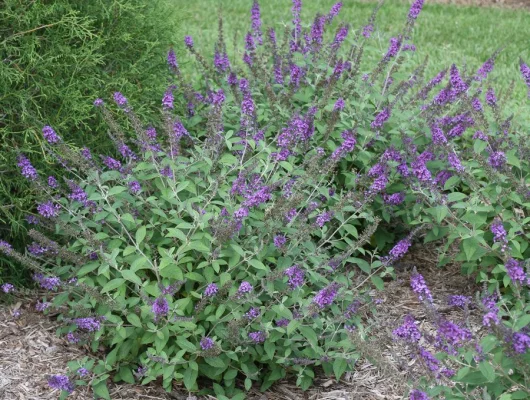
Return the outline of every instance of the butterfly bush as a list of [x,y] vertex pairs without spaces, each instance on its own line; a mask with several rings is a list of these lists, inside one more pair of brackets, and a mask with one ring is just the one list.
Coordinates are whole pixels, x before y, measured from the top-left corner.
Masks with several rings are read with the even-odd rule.
[[[411,249],[433,241],[442,249],[439,264],[459,262],[463,272],[484,283],[490,296],[502,289],[502,309],[487,296],[479,303],[485,329],[504,330],[504,339],[519,356],[527,351],[528,318],[512,319],[528,310],[528,209],[530,197],[527,128],[503,108],[505,101],[491,84],[497,51],[475,72],[452,63],[434,76],[425,76],[426,65],[411,41],[424,1],[414,0],[401,30],[393,35],[376,65],[365,66],[364,53],[372,51],[378,6],[363,26],[353,27],[340,21],[341,2],[303,24],[301,0],[292,1],[292,16],[283,35],[264,26],[258,0],[250,8],[249,28],[240,51],[229,57],[221,17],[213,54],[203,54],[198,40],[184,36],[189,61],[196,63],[194,78],[186,76],[173,49],[166,54],[171,83],[161,97],[161,120],[152,126],[140,121],[125,93],[115,92],[109,101],[97,98],[93,104],[107,123],[115,154],[93,154],[88,147],[75,152],[50,125],[41,130],[50,153],[71,176],[63,182],[41,176],[24,153],[17,158],[20,172],[43,196],[28,222],[35,226],[27,256],[14,251],[8,243],[0,245],[0,251],[34,269],[36,283],[50,292],[45,311],[60,309],[66,340],[108,350],[105,361],[86,368],[92,374],[103,375],[113,370],[119,380],[148,382],[160,378],[167,389],[175,379],[195,391],[199,376],[213,380],[217,395],[234,395],[241,377],[247,390],[257,381],[263,390],[290,374],[304,390],[312,384],[316,368],[336,377],[353,368],[359,355],[353,338],[369,321],[371,288],[384,289],[382,277],[392,276]],[[437,351],[455,358],[474,339],[468,327],[440,317],[436,320],[437,332],[423,339],[413,315],[392,335],[412,347],[435,380],[452,378],[451,368],[442,368]],[[412,289],[431,313],[437,316],[435,301],[423,276],[417,271],[411,278]],[[472,304],[464,297],[454,297],[450,305],[468,310]],[[520,60],[522,81],[529,86],[530,68]],[[93,380],[94,391],[104,391],[104,380]],[[410,398],[428,398],[418,388]],[[481,345],[486,359],[493,347]],[[128,121],[117,122],[116,112]],[[509,336],[503,327],[512,324]]]

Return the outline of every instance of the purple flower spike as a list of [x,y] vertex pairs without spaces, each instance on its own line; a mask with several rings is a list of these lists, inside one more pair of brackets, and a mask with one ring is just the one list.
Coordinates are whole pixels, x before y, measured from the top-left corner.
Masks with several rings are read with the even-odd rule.
[[212,283],[208,285],[204,291],[204,296],[208,297],[212,297],[216,295],[218,293],[219,289],[217,285],[218,284]]
[[371,35],[374,29],[374,28],[373,24],[369,24],[363,27],[362,35],[366,38],[370,38]]
[[94,100],[93,105],[96,107],[100,107],[104,105],[104,101],[100,98],[96,98],[98,99]]
[[190,36],[185,36],[185,37],[184,41],[187,48],[192,49],[194,45],[193,38]]
[[285,270],[284,273],[288,278],[288,284],[292,290],[296,288],[301,287],[304,283],[305,272],[297,265],[293,265]]
[[286,244],[287,240],[285,236],[283,235],[276,235],[273,240],[275,247],[280,248],[281,248]]
[[411,7],[409,11],[408,18],[411,19],[416,19],[421,11],[424,3],[424,0],[415,0]]
[[262,40],[262,32],[261,27],[262,25],[260,12],[260,8],[259,4],[257,0],[254,0],[251,10],[251,28],[252,34],[257,40],[260,45],[263,43]]
[[313,302],[321,309],[326,307],[332,304],[338,294],[340,286],[336,283],[332,283],[332,284],[325,288],[319,291],[315,297],[314,296]]
[[137,181],[132,181],[128,184],[130,192],[133,194],[138,194],[141,190],[141,186],[139,182]]
[[169,311],[169,305],[167,301],[164,297],[158,297],[153,303],[152,307],[152,311],[155,315],[155,319],[157,319],[162,316],[167,315]]
[[21,174],[26,178],[30,180],[34,180],[38,179],[38,175],[37,171],[33,166],[27,157],[26,157],[22,154],[18,156],[18,161],[17,165],[20,169],[21,170]]
[[530,350],[530,337],[524,333],[518,332],[513,335],[512,341],[512,345],[514,349],[515,352],[519,354],[524,354],[529,348]]
[[528,88],[528,96],[530,99],[530,67],[526,64],[524,63],[522,59],[520,59],[520,71],[523,78]]
[[52,201],[48,201],[38,205],[37,208],[38,213],[45,218],[53,218],[58,216],[59,214],[60,207],[58,204],[54,204]]
[[410,396],[410,400],[430,400],[430,399],[426,393],[416,389],[416,390],[411,391]]
[[170,49],[168,52],[167,58],[167,62],[170,68],[175,70],[178,69],[178,63],[176,57],[176,55],[173,49]]
[[[15,289],[14,285],[13,285],[10,283],[6,283],[2,285],[1,284],[0,288],[3,292],[7,294],[14,291]],[[1,246],[2,246],[1,242],[0,245]]]
[[383,109],[376,117],[374,121],[370,124],[373,129],[380,129],[386,121],[390,118],[391,114],[390,108],[386,107],[388,108]]
[[329,13],[327,17],[327,22],[330,23],[331,23],[333,19],[337,16],[341,9],[343,5],[343,3],[341,2],[336,2],[331,8]]
[[42,130],[43,136],[46,141],[50,144],[55,144],[59,142],[60,138],[56,133],[52,127],[48,126],[44,126]]
[[415,321],[413,317],[408,314],[404,319],[404,323],[399,327],[393,331],[393,335],[397,338],[409,342],[418,342],[421,337],[421,333],[418,329],[416,325]]
[[212,349],[215,345],[215,343],[213,339],[206,337],[205,337],[201,339],[200,344],[202,350],[205,351]]
[[415,272],[411,277],[410,281],[412,290],[418,295],[419,300],[423,301],[426,300],[431,303],[433,300],[432,295],[422,275]]
[[253,291],[253,287],[249,282],[245,281],[243,281],[240,285],[238,291],[238,295],[241,296],[245,294],[249,293]]
[[258,332],[253,332],[249,333],[249,337],[253,342],[257,344],[265,342],[266,338],[266,336],[264,332],[262,331],[256,331]]
[[120,107],[123,108],[126,106],[128,101],[127,100],[123,95],[123,94],[119,92],[115,92],[113,96],[114,98],[115,103]]
[[336,102],[334,106],[334,111],[342,111],[345,107],[345,103],[343,99],[344,98],[339,98]]
[[101,323],[99,318],[89,317],[85,317],[87,318],[79,318],[74,320],[75,323],[79,329],[89,332],[94,332],[99,331],[101,327]]
[[49,378],[48,379],[48,384],[51,388],[59,390],[63,390],[69,393],[71,393],[74,389],[74,384],[71,382],[69,377],[65,375],[54,375]]
[[59,187],[59,186],[58,182],[56,178],[52,176],[49,176],[48,179],[48,186],[55,189]]

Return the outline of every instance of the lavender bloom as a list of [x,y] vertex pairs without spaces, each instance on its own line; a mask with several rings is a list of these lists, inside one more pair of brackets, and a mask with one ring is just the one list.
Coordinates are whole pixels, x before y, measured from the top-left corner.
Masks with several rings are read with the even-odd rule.
[[444,134],[442,129],[440,128],[438,124],[437,125],[436,123],[431,126],[432,140],[434,144],[439,145],[443,145],[447,143],[447,139]]
[[326,17],[317,15],[311,28],[311,42],[316,44],[319,45],[322,43],[324,30],[324,26],[326,19]]
[[[2,291],[6,294],[7,294],[14,291],[15,289],[14,285],[13,285],[10,283],[6,283],[0,286],[0,287]],[[0,241],[0,246],[1,248],[2,244]]]
[[474,139],[485,141],[488,141],[488,137],[481,131],[479,130],[478,132],[477,130],[473,136],[473,140]]
[[494,242],[506,242],[507,240],[506,235],[507,237],[507,233],[501,221],[497,220],[491,225],[490,229],[494,236]]
[[174,69],[174,70],[178,69],[178,63],[176,57],[176,55],[173,49],[171,49],[168,51],[167,58],[167,62],[170,68]]
[[301,21],[300,16],[301,12],[302,2],[301,0],[293,0],[293,4],[292,11],[293,18],[292,22],[294,26],[294,30],[293,35],[295,39],[299,39],[300,38],[301,30],[302,30],[301,25]]
[[285,219],[288,221],[286,222],[291,222],[297,214],[297,210],[295,209],[290,209],[285,215]]
[[49,378],[48,379],[48,384],[51,388],[59,390],[63,390],[69,393],[70,393],[75,389],[74,385],[70,380],[68,376],[64,375],[54,375]]
[[452,354],[455,354],[455,348],[461,347],[468,341],[472,338],[471,332],[464,328],[462,328],[455,324],[449,321],[443,321],[438,325],[438,329],[436,339],[436,346]]
[[212,349],[215,345],[215,343],[213,339],[206,337],[205,337],[201,339],[200,344],[201,347],[203,351],[206,351]]
[[141,190],[141,186],[139,182],[137,181],[132,181],[128,183],[129,189],[132,194],[138,194]]
[[[230,67],[230,62],[227,54],[225,53],[220,54],[217,50],[214,54],[214,66],[219,73],[227,71]],[[231,84],[230,81],[229,84]]]
[[50,304],[51,303],[45,302],[37,302],[37,303],[35,307],[37,311],[41,312],[49,308]]
[[194,45],[193,38],[190,36],[185,36],[184,41],[185,44],[188,49],[192,49]]
[[385,203],[391,205],[398,205],[402,203],[405,199],[405,194],[400,192],[389,195],[384,194],[383,198]]
[[155,315],[155,319],[157,319],[162,316],[167,315],[169,311],[169,305],[167,301],[164,297],[159,297],[153,302],[152,307],[152,311]]
[[30,254],[37,257],[42,255],[46,253],[48,251],[48,247],[44,247],[39,244],[35,242],[31,243],[33,244],[28,245],[27,249]]
[[416,293],[421,301],[426,300],[432,303],[433,300],[432,295],[422,275],[415,272],[411,277],[410,281],[412,290]]
[[411,7],[409,11],[408,18],[411,19],[416,19],[421,11],[423,6],[424,0],[415,0]]
[[416,389],[410,392],[410,400],[430,400],[426,393]]
[[51,200],[46,202],[38,204],[37,209],[38,213],[45,218],[53,218],[58,216],[59,214],[60,207],[58,204],[54,204]]
[[79,329],[84,330],[88,332],[95,332],[99,330],[100,330],[101,326],[100,319],[92,317],[87,317],[83,318],[79,318],[74,320],[75,325],[76,324]]
[[460,161],[457,155],[453,153],[449,153],[448,156],[448,161],[451,167],[455,169],[458,172],[462,172],[465,170]]
[[[430,172],[427,168],[426,165],[426,161],[427,161],[431,160],[428,158],[422,157],[424,153],[422,155],[418,156],[418,158],[411,164],[414,175],[418,178],[417,179],[424,182],[429,181],[433,178]],[[425,152],[428,154],[432,154],[433,153]]]
[[464,308],[464,307],[468,306],[471,302],[471,298],[469,296],[459,295],[453,295],[448,298],[448,300],[447,304],[451,306],[455,306]]
[[491,326],[491,324],[498,325],[500,322],[499,316],[498,318],[499,309],[496,303],[496,295],[487,296],[482,299],[482,303],[486,312],[483,318],[483,326]]
[[334,106],[334,111],[342,111],[345,107],[345,103],[343,99],[344,98],[339,98],[336,102]]
[[78,336],[72,332],[69,332],[66,336],[67,341],[70,343],[71,343],[75,344],[80,342],[80,340]]
[[494,91],[493,88],[489,87],[486,93],[486,103],[491,107],[495,107],[497,102],[497,99]]
[[284,318],[283,318],[276,321],[276,326],[281,327],[285,327],[291,322],[288,319]]
[[276,235],[274,238],[274,243],[275,247],[280,248],[284,246],[286,244],[287,240],[285,236],[283,235]]
[[370,38],[371,35],[374,29],[374,28],[373,24],[369,24],[363,27],[362,35],[366,38]]
[[52,127],[48,126],[44,126],[42,130],[43,136],[46,141],[50,144],[55,144],[59,142],[60,138],[56,133]]
[[331,8],[327,17],[327,22],[330,23],[331,23],[333,19],[337,16],[341,9],[343,5],[343,3],[341,2],[336,2]]
[[169,87],[164,94],[163,98],[162,99],[162,105],[165,110],[173,109],[174,107],[174,103],[173,105],[174,99],[174,97],[172,91],[172,87]]
[[253,101],[250,95],[245,95],[243,98],[241,105],[241,110],[242,114],[249,116],[253,116],[255,111],[255,106]]
[[479,81],[485,80],[490,72],[493,70],[494,66],[494,59],[490,58],[479,68],[476,75],[476,79]]
[[529,90],[528,91],[528,96],[530,99],[530,67],[526,64],[524,63],[522,59],[520,59],[520,71],[523,78]]
[[383,109],[376,117],[374,121],[372,121],[371,125],[372,129],[380,129],[386,121],[390,118],[391,114],[390,108],[386,107],[388,108]]
[[260,315],[260,310],[257,308],[253,307],[246,313],[245,314],[245,318],[249,320],[252,320],[258,318]]
[[266,338],[266,334],[262,331],[258,331],[256,332],[252,332],[248,334],[248,337],[254,342],[258,344],[261,343],[265,342]]
[[483,107],[479,99],[475,97],[475,98],[472,99],[472,105],[473,109],[479,112],[481,112],[483,111]]
[[185,127],[184,126],[181,121],[177,120],[176,120],[173,125],[173,132],[176,139],[178,140],[185,136],[189,136],[189,134]]
[[529,350],[530,348],[530,337],[524,333],[518,332],[513,335],[512,341],[512,345],[515,352],[519,354],[524,354],[528,348]]
[[249,211],[247,207],[242,207],[240,208],[234,212],[234,218],[237,220],[241,220],[249,215]]
[[410,51],[415,52],[416,50],[416,46],[413,44],[405,44],[402,49],[404,50],[402,51]]
[[490,154],[488,161],[491,166],[496,169],[501,169],[504,165],[506,162],[506,157],[504,152],[500,151],[495,151]]
[[114,170],[119,170],[121,167],[121,162],[109,156],[104,156],[103,158],[103,162],[109,169]]
[[93,159],[92,158],[92,155],[90,151],[87,147],[85,147],[80,150],[80,153],[84,159],[89,160]]
[[27,215],[26,218],[27,223],[31,225],[38,225],[39,221],[39,220],[36,216],[32,215]]
[[284,273],[288,278],[288,284],[293,291],[296,288],[301,287],[304,283],[305,272],[297,265],[293,265],[285,270]]
[[84,368],[79,368],[76,372],[80,377],[84,377],[88,375],[89,373],[88,369]]
[[43,288],[47,290],[54,291],[62,284],[60,278],[53,276],[49,277],[45,277],[41,274],[34,274],[33,279]]
[[450,69],[450,80],[452,89],[455,91],[455,94],[460,94],[458,93],[464,92],[468,90],[468,86],[462,79],[458,70],[458,69],[455,64],[452,64],[451,68]]
[[48,186],[55,189],[56,188],[59,186],[56,178],[52,176],[49,176],[48,179]]
[[348,153],[354,150],[356,143],[356,139],[353,132],[346,130],[341,133],[341,136],[344,140],[340,147],[336,149],[333,153],[331,157],[334,161],[342,157]]
[[212,297],[216,295],[218,293],[219,289],[217,285],[218,284],[212,283],[208,285],[204,291],[204,296],[208,297]]
[[262,36],[261,25],[262,25],[260,13],[260,9],[259,4],[257,0],[254,0],[251,10],[251,30],[253,35],[257,40],[260,45],[262,44]]
[[93,105],[96,107],[100,107],[104,105],[104,101],[100,98],[98,98],[94,100]]
[[67,196],[73,201],[77,201],[85,205],[87,204],[87,200],[88,196],[86,193],[82,188],[75,184],[71,181],[70,182],[69,180],[68,185],[71,190],[71,193]]
[[434,357],[434,355],[426,349],[422,347],[421,346],[419,352],[421,357],[430,371],[435,372],[439,370],[440,366],[440,361]]
[[376,178],[370,187],[369,192],[370,193],[375,194],[380,192],[384,190],[388,184],[388,180],[387,176],[383,174]]
[[510,278],[514,284],[519,283],[523,284],[527,279],[526,274],[520,262],[512,258],[511,258],[506,262],[505,267]]
[[392,260],[396,260],[399,259],[405,255],[411,245],[411,243],[410,239],[406,238],[401,240],[391,249],[389,253]]
[[304,75],[304,70],[300,67],[295,64],[291,64],[290,69],[290,75],[291,79],[290,82],[292,86],[297,87],[300,85],[301,80]]
[[123,108],[127,105],[127,100],[123,95],[123,94],[119,92],[115,92],[113,96],[114,98],[115,103],[120,107]]
[[330,212],[324,212],[318,215],[316,219],[316,224],[321,228],[323,227],[325,223],[331,221],[334,215],[334,212],[332,211],[328,211]]
[[401,38],[394,38],[394,37],[390,39],[390,44],[386,54],[385,57],[387,60],[396,56],[399,51],[401,47]]
[[325,288],[319,291],[313,300],[313,303],[317,305],[321,309],[326,307],[332,304],[336,297],[338,293],[340,287],[337,283],[333,283]]
[[21,155],[18,156],[18,161],[17,165],[21,170],[21,174],[26,178],[31,180],[35,180],[38,179],[38,175],[37,171],[32,165],[28,158],[21,154]]
[[252,290],[253,292],[253,287],[249,282],[245,281],[243,281],[240,285],[238,291],[238,296],[240,297],[245,294],[250,293]]
[[407,342],[417,342],[421,339],[421,334],[416,325],[414,319],[411,315],[407,315],[404,319],[404,323],[393,331],[393,335],[397,338],[403,340]]

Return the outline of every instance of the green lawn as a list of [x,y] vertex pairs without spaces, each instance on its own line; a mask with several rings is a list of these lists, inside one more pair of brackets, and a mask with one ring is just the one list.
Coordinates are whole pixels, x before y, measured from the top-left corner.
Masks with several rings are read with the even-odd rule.
[[[519,76],[518,65],[519,55],[530,62],[530,46],[528,46],[530,35],[530,12],[495,8],[466,7],[449,5],[429,4],[427,0],[423,10],[418,19],[412,39],[417,48],[416,56],[419,63],[428,54],[430,58],[426,76],[430,76],[452,63],[474,69],[478,68],[498,47],[506,47],[497,60],[495,69],[490,78],[497,89],[507,88],[513,79],[517,80],[514,98],[518,103],[526,99],[526,89]],[[250,26],[249,12],[253,0],[176,0],[186,11],[185,22],[182,31],[194,37],[197,48],[204,50],[206,55],[211,55],[217,35],[217,16],[220,6],[224,17],[226,37],[231,40],[237,33],[239,46],[241,50],[244,35]],[[399,32],[405,22],[409,6],[408,2],[393,0],[384,4],[378,15],[373,44],[381,48],[381,53],[385,51],[388,45],[388,39]],[[274,26],[279,32],[283,32],[283,26],[291,20],[291,0],[262,0],[260,4],[264,26]],[[375,4],[353,0],[345,0],[343,8],[336,21],[346,21],[356,29],[364,25]],[[303,24],[310,25],[316,12],[327,13],[335,0],[304,0],[302,10]],[[368,65],[375,65],[375,60],[367,59]],[[334,22],[331,31],[335,30],[338,22]]]

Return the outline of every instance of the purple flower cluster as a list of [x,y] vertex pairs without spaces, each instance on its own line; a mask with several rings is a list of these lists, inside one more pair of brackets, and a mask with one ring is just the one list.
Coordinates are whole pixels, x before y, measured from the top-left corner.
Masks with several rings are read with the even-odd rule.
[[89,370],[85,368],[79,368],[76,372],[80,377],[84,377],[88,375],[89,374]]
[[486,103],[491,107],[496,107],[497,101],[497,99],[493,88],[489,87],[486,93]]
[[388,107],[384,109],[379,113],[371,124],[372,129],[378,129],[382,128],[383,124],[390,118],[391,114],[391,110]]
[[464,172],[465,169],[464,168],[460,160],[456,154],[452,152],[450,152],[447,157],[448,159],[449,165],[453,168],[458,172]]
[[397,338],[403,340],[407,342],[418,342],[421,337],[421,333],[417,327],[414,319],[411,315],[407,315],[404,319],[404,323],[393,331],[393,335]]
[[240,297],[253,291],[253,287],[249,282],[245,281],[243,281],[240,285],[237,293],[239,297]]
[[57,179],[53,176],[49,176],[47,180],[48,184],[49,187],[54,189],[58,188],[59,185]]
[[260,310],[257,308],[253,307],[249,309],[250,310],[246,313],[245,314],[245,318],[249,320],[252,320],[258,318],[260,315]]
[[507,159],[505,153],[501,151],[493,151],[492,153],[491,151],[488,161],[489,165],[495,169],[501,169],[505,164]]
[[80,150],[80,152],[81,156],[86,160],[90,160],[92,159],[92,155],[90,151],[87,147],[85,147]]
[[476,74],[476,79],[479,81],[485,80],[490,72],[492,72],[492,71],[494,67],[494,59],[490,58],[479,68]]
[[444,320],[438,324],[436,339],[435,343],[437,347],[446,351],[451,354],[455,354],[456,350],[454,349],[461,347],[473,337],[470,331],[466,329],[461,327],[454,323],[446,320]]
[[526,274],[520,262],[512,258],[511,258],[506,262],[505,267],[511,280],[515,284],[522,284],[526,282],[530,285],[530,279],[528,279]]
[[499,309],[496,303],[497,299],[495,295],[491,295],[483,298],[482,300],[482,304],[486,312],[483,318],[483,325],[489,327],[493,324],[498,325],[500,321],[498,314],[499,313]]
[[49,378],[48,379],[48,384],[51,388],[59,390],[63,390],[69,393],[73,391],[75,387],[68,376],[64,375],[54,375]]
[[47,302],[37,302],[35,309],[40,312],[41,312],[45,310],[50,307],[51,303]]
[[512,345],[515,352],[519,354],[524,354],[529,348],[530,350],[530,337],[522,332],[518,332],[513,335],[512,340]]
[[321,229],[327,222],[331,221],[334,215],[334,212],[332,211],[327,211],[318,215],[316,219],[316,225],[320,227]]
[[430,399],[426,393],[416,389],[414,390],[412,390],[410,394],[410,400],[430,400]]
[[293,265],[285,270],[284,273],[288,278],[288,284],[292,290],[293,289],[300,287],[304,284],[305,272],[297,265]]
[[433,143],[437,145],[443,145],[447,143],[447,139],[445,136],[443,131],[437,123],[434,123],[431,127],[432,139]]
[[502,221],[498,220],[493,221],[495,222],[490,226],[490,229],[494,236],[494,242],[507,243],[507,233],[503,225]]
[[432,303],[433,300],[432,295],[422,275],[418,273],[414,273],[416,274],[411,275],[410,282],[412,290],[417,294],[419,299],[422,301],[426,300]]
[[427,367],[430,371],[435,372],[439,370],[440,366],[440,361],[434,357],[434,356],[431,352],[426,349],[422,347],[420,347],[419,352],[420,356],[425,363]]
[[167,315],[169,311],[169,306],[168,301],[164,298],[166,297],[159,297],[153,302],[151,310],[155,316],[155,320],[162,316]]
[[343,5],[342,1],[335,3],[331,8],[328,14],[327,19],[327,23],[331,23],[336,16],[337,16],[341,9]]
[[42,217],[47,218],[54,218],[58,216],[59,214],[60,207],[58,204],[54,204],[52,200],[46,202],[38,204],[37,209],[38,212]]
[[392,260],[397,260],[404,256],[407,252],[411,245],[411,242],[409,238],[407,238],[400,240],[389,252],[389,254]]
[[219,289],[216,283],[211,283],[209,284],[208,284],[204,291],[204,296],[208,297],[212,297],[216,295],[218,293]]
[[384,202],[387,204],[392,205],[398,205],[402,203],[405,199],[405,194],[401,192],[400,192],[389,195],[387,194],[383,195]]
[[411,7],[409,11],[408,18],[411,19],[416,19],[421,11],[424,3],[424,0],[415,0]]
[[387,60],[396,56],[400,49],[402,44],[401,39],[400,37],[397,38],[393,37],[390,40],[390,44],[386,54],[385,59]]
[[141,186],[139,182],[137,181],[132,181],[128,183],[129,189],[129,190],[131,193],[136,195],[137,194],[141,191]]
[[120,170],[121,166],[121,162],[109,156],[103,156],[103,162],[107,167],[108,168],[112,170]]
[[453,295],[448,298],[447,304],[451,306],[461,307],[463,308],[467,306],[471,303],[471,299],[469,296],[459,295]]
[[347,25],[343,25],[338,29],[332,44],[331,43],[331,47],[335,50],[339,48],[342,43],[343,43],[347,36],[349,31],[349,27]]
[[178,63],[176,57],[176,55],[173,49],[171,49],[168,51],[167,58],[167,62],[170,68],[174,70],[177,70],[178,68]]
[[29,160],[29,159],[22,154],[18,156],[18,161],[17,165],[21,170],[21,174],[26,178],[31,180],[35,180],[38,179],[38,175],[37,171],[33,166]]
[[262,25],[260,12],[260,8],[259,4],[257,0],[254,0],[251,10],[251,30],[254,37],[258,42],[261,46],[262,42],[262,32],[261,27]]
[[353,132],[349,130],[344,130],[341,134],[343,141],[341,145],[332,153],[331,157],[333,160],[337,160],[354,150],[356,144],[356,140],[355,136]]
[[171,87],[166,90],[162,99],[162,105],[164,110],[169,110],[174,108],[174,104],[173,88]]
[[333,283],[325,288],[319,291],[315,296],[312,302],[317,305],[321,309],[331,305],[337,296],[339,291],[340,287],[337,283]]
[[99,317],[87,317],[83,318],[79,318],[74,320],[74,322],[77,326],[80,329],[89,332],[95,332],[100,330],[101,326],[101,318]]
[[201,339],[200,344],[202,350],[205,351],[209,350],[213,348],[214,348],[215,344],[214,340],[210,338],[206,337],[205,337]]
[[62,282],[59,277],[54,276],[46,277],[45,278],[43,274],[38,273],[33,275],[33,279],[43,288],[47,290],[54,291],[60,286],[61,286]]
[[194,45],[193,38],[190,36],[185,36],[184,41],[185,44],[188,49],[192,49]]
[[[6,294],[7,294],[14,291],[15,289],[14,285],[13,285],[10,283],[4,283],[4,284],[0,286],[0,289]],[[0,245],[1,247],[1,242]]]
[[123,94],[119,92],[115,92],[113,96],[115,102],[119,107],[124,108],[127,104],[128,101],[127,100]]
[[524,63],[522,59],[520,61],[520,71],[523,78],[528,88],[528,96],[530,99],[530,67],[526,64]]
[[55,144],[59,142],[60,141],[60,137],[59,137],[51,126],[44,126],[42,129],[43,136],[46,141],[51,144]]
[[370,38],[371,35],[374,29],[374,28],[373,24],[369,24],[363,27],[362,35],[366,38]]
[[262,331],[255,331],[257,332],[252,332],[248,334],[248,336],[253,342],[257,344],[265,342],[266,338],[266,334]]
[[273,240],[274,244],[275,247],[280,248],[281,248],[286,244],[287,240],[285,236],[286,235],[276,235]]

